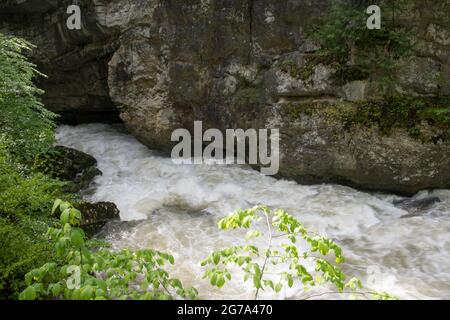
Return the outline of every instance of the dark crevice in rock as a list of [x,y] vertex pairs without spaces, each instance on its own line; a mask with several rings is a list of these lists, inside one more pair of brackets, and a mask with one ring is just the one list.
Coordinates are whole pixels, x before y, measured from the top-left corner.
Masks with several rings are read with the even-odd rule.
[[58,113],[59,117],[58,120],[58,124],[75,125],[90,123],[104,123],[109,124],[124,123],[120,117],[120,111],[105,111],[91,112],[69,111],[66,112],[62,112]]
[[254,13],[254,0],[248,0],[248,7],[249,27],[249,49],[247,59],[247,64],[250,64],[251,62],[252,57],[253,53],[253,45],[254,47],[253,39],[254,33],[253,35],[254,23],[253,17]]
[[4,3],[0,4],[0,9],[3,14],[40,14],[48,12],[56,9],[59,3],[59,0],[30,0],[26,1],[12,0],[4,1]]

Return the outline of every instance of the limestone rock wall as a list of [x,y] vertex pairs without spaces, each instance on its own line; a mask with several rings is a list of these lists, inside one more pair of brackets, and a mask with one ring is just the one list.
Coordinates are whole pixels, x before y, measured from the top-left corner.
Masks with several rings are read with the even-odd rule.
[[[306,27],[329,8],[330,0],[104,0],[78,1],[82,7],[83,27],[79,32],[65,29],[66,7],[74,1],[64,0],[28,0],[21,4],[11,0],[0,5],[1,31],[25,37],[38,46],[32,57],[50,78],[40,81],[46,92],[44,101],[51,110],[85,112],[118,109],[124,122],[135,136],[152,148],[169,149],[171,132],[178,127],[191,128],[194,120],[203,120],[204,127],[227,128],[254,128],[279,127],[282,135],[281,174],[307,182],[341,182],[369,189],[384,190],[410,194],[424,188],[450,187],[450,147],[446,142],[426,143],[413,139],[401,130],[390,137],[381,136],[375,127],[369,131],[363,128],[347,133],[338,121],[330,121],[323,111],[294,120],[285,110],[286,105],[300,105],[327,101],[336,102],[364,99],[376,94],[370,81],[358,81],[337,85],[332,79],[335,70],[321,63],[308,72],[289,72],[282,66],[303,70],[309,57],[319,48],[305,36]],[[411,96],[450,96],[450,36],[449,1],[415,1],[408,19],[414,32],[418,50],[416,56],[405,62],[396,82],[396,90]]]

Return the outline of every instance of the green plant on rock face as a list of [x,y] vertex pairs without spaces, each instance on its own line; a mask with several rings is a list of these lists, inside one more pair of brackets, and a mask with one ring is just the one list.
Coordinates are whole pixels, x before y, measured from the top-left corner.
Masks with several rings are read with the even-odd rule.
[[317,53],[336,69],[336,79],[342,83],[356,80],[371,79],[377,81],[386,89],[392,85],[394,75],[400,59],[411,55],[412,47],[409,34],[406,29],[398,24],[395,17],[405,10],[405,1],[392,2],[386,0],[378,2],[382,9],[382,30],[369,30],[366,25],[366,21],[365,6],[356,6],[344,1],[337,1],[333,3],[330,11],[317,26],[310,31],[311,37],[322,45],[322,49]]
[[24,162],[31,162],[37,154],[47,151],[52,145],[54,141],[54,120],[56,115],[44,108],[38,97],[44,92],[37,88],[33,82],[34,77],[42,74],[37,71],[34,64],[30,63],[22,53],[32,50],[32,45],[26,41],[18,38],[5,36],[0,33],[0,133],[7,141],[9,151],[20,160]]
[[[252,244],[231,247],[211,253],[201,264],[207,268],[204,276],[209,279],[212,285],[221,288],[232,278],[231,273],[228,268],[231,265],[238,268],[243,272],[245,281],[252,279],[255,290],[255,299],[258,299],[261,290],[271,289],[277,293],[281,291],[285,285],[292,287],[299,282],[305,289],[326,283],[334,285],[340,294],[349,289],[353,294],[364,296],[371,294],[376,299],[394,299],[386,293],[362,292],[362,282],[355,277],[347,281],[347,277],[338,265],[344,262],[341,248],[333,241],[327,238],[308,231],[300,222],[286,212],[280,209],[272,211],[267,206],[257,206],[250,209],[238,211],[219,221],[219,228],[223,230],[242,228],[249,230],[246,235],[246,241],[253,241],[264,234],[260,229],[252,229],[253,225],[263,222],[267,228],[267,247],[263,250]],[[299,239],[303,241],[309,249],[303,251],[298,244]],[[314,272],[308,269],[311,264],[315,266]]]
[[[392,96],[382,100],[357,102],[355,110],[346,112],[341,115],[341,119],[344,123],[346,129],[350,129],[354,126],[362,125],[368,127],[376,124],[380,129],[381,133],[385,134],[389,134],[393,128],[406,128],[413,138],[422,138],[420,127],[421,123],[425,121],[432,125],[450,133],[450,100],[442,98],[435,99],[431,98],[422,98],[399,96]],[[449,133],[440,138],[444,140],[448,139]]]
[[241,109],[247,109],[260,108],[264,103],[264,97],[262,91],[255,88],[244,88],[246,89],[239,90],[234,97],[233,104],[236,108]]
[[299,66],[296,61],[289,59],[284,60],[278,63],[278,68],[283,72],[287,74],[293,78],[300,79],[305,82],[311,83],[312,79],[311,79],[314,75],[317,66],[323,62],[321,57],[313,55],[306,57],[304,61],[302,66]]
[[82,214],[68,202],[57,200],[52,211],[60,213],[60,228],[49,228],[48,233],[54,247],[57,260],[46,264],[27,273],[25,280],[28,286],[20,295],[19,299],[29,300],[40,299],[100,300],[109,299],[127,299],[140,300],[186,298],[195,299],[198,292],[193,288],[184,288],[179,280],[171,278],[163,268],[167,263],[174,264],[174,258],[168,254],[152,250],[142,250],[136,251],[124,250],[117,252],[100,248],[96,251],[89,250],[83,230],[79,228]]

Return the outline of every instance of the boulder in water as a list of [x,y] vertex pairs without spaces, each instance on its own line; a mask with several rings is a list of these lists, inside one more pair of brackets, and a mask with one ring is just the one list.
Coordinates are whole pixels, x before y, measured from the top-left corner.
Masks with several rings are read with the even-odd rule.
[[421,199],[405,199],[394,201],[393,204],[398,207],[404,210],[409,212],[408,214],[401,217],[402,218],[409,218],[424,215],[428,209],[429,209],[435,204],[441,202],[440,198],[436,197],[428,197]]
[[102,173],[97,167],[97,160],[90,155],[72,148],[61,146],[55,146],[45,158],[44,166],[46,166],[45,171],[50,171],[49,173],[55,178],[71,182],[73,183],[66,187],[65,191],[75,193],[88,187],[92,181],[97,175],[101,175]]
[[88,236],[91,236],[97,233],[102,229],[105,224],[112,220],[120,220],[120,211],[114,203],[110,202],[99,202],[95,203],[83,202],[75,205],[76,208],[82,212],[83,219],[82,220],[81,226]]

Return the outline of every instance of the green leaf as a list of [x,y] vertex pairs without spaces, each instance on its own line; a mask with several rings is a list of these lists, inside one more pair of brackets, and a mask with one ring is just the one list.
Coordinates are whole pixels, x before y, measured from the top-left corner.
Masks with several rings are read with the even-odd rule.
[[216,284],[218,288],[222,288],[223,287],[225,283],[225,279],[223,275],[219,275],[217,279],[217,280]]
[[67,202],[62,202],[60,205],[60,211],[62,212],[70,208],[72,206]]
[[51,289],[52,294],[54,297],[58,297],[62,291],[63,290],[63,286],[59,283],[57,283],[53,285]]
[[80,299],[83,300],[91,300],[94,296],[94,291],[93,287],[88,285],[89,286],[84,287],[80,289]]
[[84,235],[81,229],[72,229],[71,232],[70,238],[73,245],[77,247],[79,247],[84,244]]
[[76,226],[80,225],[82,217],[82,215],[80,211],[74,208],[70,208],[70,221],[69,221],[71,225]]
[[261,288],[261,279],[259,275],[255,274],[253,277],[253,283],[256,289],[257,287],[257,289]]
[[255,238],[259,237],[261,235],[260,231],[256,230],[249,230],[246,235],[245,238],[246,241],[248,241]]
[[283,287],[281,283],[277,283],[274,288],[275,292],[278,293],[282,290],[282,286]]
[[288,274],[287,277],[288,286],[292,288],[292,287],[294,283],[293,278],[291,274]]
[[211,277],[210,281],[211,285],[215,286],[217,282],[217,275],[215,272]]
[[34,287],[33,286],[29,286],[21,293],[19,299],[22,300],[35,300],[36,298],[36,291]]
[[70,213],[70,209],[66,209],[61,213],[60,220],[60,221],[63,226],[67,224],[68,222],[69,224]]
[[219,264],[220,260],[220,254],[217,252],[216,251],[213,255],[213,261],[215,265]]
[[54,203],[52,209],[52,214],[56,213],[55,212],[59,207],[62,201],[61,199],[57,199]]
[[336,259],[336,263],[339,264],[343,263],[345,260],[343,257],[337,257]]

